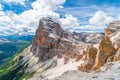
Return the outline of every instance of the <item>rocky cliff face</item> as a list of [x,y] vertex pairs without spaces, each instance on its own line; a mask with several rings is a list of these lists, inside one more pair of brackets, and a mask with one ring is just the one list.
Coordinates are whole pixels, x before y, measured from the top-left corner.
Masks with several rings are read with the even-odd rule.
[[[116,49],[112,41],[110,40],[112,37],[108,36],[114,34],[115,36],[115,31],[116,33],[119,29],[119,22],[116,22],[110,23],[109,27],[105,29],[105,36],[103,36],[103,38],[101,35],[97,34],[96,37],[95,36],[95,34],[89,34],[89,37],[87,34],[86,36],[82,34],[81,37],[76,33],[70,33],[62,29],[59,23],[54,22],[51,18],[47,17],[48,18],[43,18],[40,20],[38,30],[37,28],[35,36],[32,42],[32,45],[31,50],[34,55],[39,58],[39,60],[44,62],[45,61],[51,59],[56,56],[59,58],[65,57],[64,58],[64,64],[66,64],[69,62],[69,58],[75,58],[76,56],[76,61],[83,60],[84,60],[84,63],[80,64],[82,65],[78,67],[78,69],[83,71],[98,70],[106,63],[111,61],[118,60],[119,58],[119,48]],[[94,41],[96,40],[89,38],[93,35],[96,39],[100,39],[102,37],[102,38],[99,44],[98,48],[96,48],[87,44],[88,48],[83,55],[83,51],[82,54],[80,50],[85,50],[81,48],[82,45],[78,42],[82,41],[84,42],[91,43],[88,41]],[[78,39],[79,37],[83,39],[82,37],[84,37],[85,41]],[[94,43],[98,43],[100,41],[98,41]],[[87,45],[85,43],[81,43],[83,44]],[[117,41],[119,42],[118,39]],[[82,47],[85,48],[87,47]],[[79,45],[81,46],[78,46]]]
[[115,21],[109,24],[109,25],[105,30],[105,35],[107,36],[115,32],[120,30],[120,21]]
[[[97,51],[97,53],[94,49],[94,48],[91,47],[92,49],[90,49],[90,54],[89,55],[94,56],[94,58],[92,57],[90,58],[94,60],[92,61],[96,61],[94,62],[93,62],[89,60],[89,58],[86,57],[85,61],[88,61],[82,64],[82,65],[77,68],[80,70],[85,71],[98,70],[108,62],[116,61],[120,60],[120,50],[119,52],[120,46],[119,47],[120,43],[120,36],[119,38],[120,34],[119,32],[120,30],[120,22],[117,21],[117,22],[110,23],[109,27],[105,29],[105,36],[103,36],[98,46]],[[92,63],[90,65],[89,61]],[[87,56],[88,56],[88,52],[86,55]],[[89,50],[88,48],[87,52],[89,51]]]
[[120,21],[113,21],[115,22],[111,22],[108,27],[112,32],[115,32],[119,30],[120,28]]
[[[100,70],[106,63],[114,61],[119,61],[120,59],[120,39],[119,24],[118,22],[112,23],[109,26],[105,31],[105,36],[102,35],[98,33],[97,34],[81,33],[71,33],[62,29],[62,28],[59,23],[54,22],[52,18],[46,17],[48,18],[41,18],[38,28],[33,39],[32,44],[28,49],[23,52],[25,53],[21,55],[18,61],[18,65],[16,67],[18,68],[22,66],[24,67],[22,70],[23,72],[29,74],[27,73],[33,74],[34,72],[34,75],[32,75],[32,78],[26,80],[50,80],[53,78],[60,76],[64,73],[73,70],[77,70],[82,71],[89,72],[97,70]],[[97,79],[96,76],[94,76],[92,77]],[[70,79],[73,80],[74,78]],[[79,79],[78,77],[76,80]],[[86,77],[85,79],[82,80],[86,80]],[[20,73],[20,71],[17,72]],[[117,27],[116,25],[117,23]]]
[[115,55],[116,51],[116,50],[112,44],[112,42],[111,42],[109,37],[105,36],[106,37],[103,37],[99,45],[98,51],[96,57],[94,68],[96,70],[100,69],[103,65],[109,61],[113,61],[113,56]]
[[95,48],[91,45],[92,46],[89,46],[86,52],[86,54],[84,58],[84,62],[80,67],[79,65],[78,70],[85,71],[90,71],[92,68],[95,62],[96,55],[97,53],[97,49]]
[[[65,55],[71,55],[73,52],[73,50],[75,46],[74,46],[77,42],[70,36],[71,34],[64,30],[63,30],[59,24],[59,23],[54,22],[52,19],[53,18],[46,17],[48,18],[42,18],[39,23],[38,29],[36,31],[35,37],[33,38],[31,52],[32,50],[33,54],[37,56],[38,58],[39,56],[40,61],[45,61],[49,59],[51,59],[56,56],[58,55],[58,56],[62,55],[60,56]],[[75,57],[73,56],[75,55],[71,56],[71,57]]]

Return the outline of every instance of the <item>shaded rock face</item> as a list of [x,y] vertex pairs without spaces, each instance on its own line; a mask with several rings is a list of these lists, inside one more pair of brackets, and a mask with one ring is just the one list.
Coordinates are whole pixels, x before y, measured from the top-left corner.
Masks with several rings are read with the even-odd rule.
[[105,35],[107,36],[119,30],[120,30],[120,21],[115,21],[111,23],[110,23],[108,27],[108,28],[105,29]]
[[119,46],[116,50],[116,47],[115,49],[109,37],[105,36],[101,39],[101,40],[99,44],[99,45],[98,49],[94,48],[93,46],[89,46],[87,50],[86,51],[85,55],[84,56],[84,60],[83,58],[84,62],[84,63],[78,67],[78,70],[84,71],[88,71],[86,72],[94,70],[98,70],[103,66],[104,66],[105,63],[109,62],[116,61],[120,60],[120,50]]
[[114,57],[114,61],[116,61],[120,60],[120,48],[119,48],[116,53]]
[[[44,62],[45,61],[51,59],[56,56],[58,57],[56,58],[64,58],[64,64],[67,64],[69,62],[69,58],[76,59],[76,63],[77,62],[81,60],[84,60],[84,63],[78,67],[78,70],[85,71],[97,70],[99,69],[107,62],[119,60],[119,48],[116,50],[113,45],[108,35],[112,34],[115,31],[111,31],[113,30],[111,27],[104,30],[107,32],[105,34],[107,35],[103,36],[103,37],[99,34],[91,34],[84,36],[84,33],[82,33],[81,37],[85,37],[85,41],[81,42],[77,39],[80,38],[76,35],[72,35],[76,33],[71,34],[64,30],[63,30],[59,24],[59,23],[54,22],[51,18],[47,17],[48,18],[42,18],[39,23],[38,29],[36,31],[35,37],[33,38],[31,50],[34,55],[40,58],[39,59],[39,60]],[[93,44],[94,42],[90,42],[95,40],[95,42],[95,44],[99,42],[99,41],[96,42],[98,39],[101,39],[98,49],[97,49],[91,45],[83,53],[85,54],[81,54],[81,48],[82,49],[84,50],[85,47],[83,45],[87,43],[89,43]],[[90,38],[94,36],[97,36],[97,39],[92,39]],[[88,47],[89,44],[87,44]],[[118,51],[117,53],[115,52]],[[102,37],[102,39],[100,38]],[[78,46],[79,45],[81,46]]]
[[108,35],[112,34],[112,32],[109,28],[105,28],[104,30],[105,32],[105,36],[109,36]]
[[44,61],[50,59],[59,54],[62,54],[67,53],[68,49],[70,53],[72,51],[71,47],[72,49],[72,42],[67,40],[68,36],[68,33],[62,29],[60,25],[52,20],[52,19],[48,17],[46,18],[42,18],[39,23],[38,29],[36,30],[35,37],[33,38],[31,50],[34,54],[35,55],[38,57],[39,57],[40,61]]
[[111,42],[109,37],[105,36],[106,37],[103,37],[99,45],[98,51],[96,57],[94,68],[96,70],[100,69],[105,63],[109,61],[113,61],[113,58],[116,51],[113,45],[112,46],[112,42]]
[[90,71],[92,68],[95,62],[96,55],[97,53],[97,49],[92,46],[89,46],[86,53],[84,60],[84,62],[80,67],[79,65],[78,70],[85,71]]
[[115,32],[119,30],[120,28],[120,21],[115,21],[111,23],[110,23],[108,27],[112,32]]

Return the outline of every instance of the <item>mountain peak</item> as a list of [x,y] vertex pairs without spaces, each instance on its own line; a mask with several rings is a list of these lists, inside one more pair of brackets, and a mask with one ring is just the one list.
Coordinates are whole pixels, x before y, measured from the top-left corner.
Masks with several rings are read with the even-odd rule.
[[[109,26],[108,28],[111,32],[111,33],[106,36],[102,36],[104,37],[98,36],[102,34],[98,34],[82,33],[81,35],[76,33],[70,33],[66,31],[63,29],[62,28],[59,23],[56,23],[52,18],[46,17],[40,19],[39,25],[37,29],[34,37],[32,41],[32,46],[29,47],[19,56],[17,64],[12,72],[13,72],[18,68],[22,66],[26,66],[25,67],[17,71],[18,76],[24,73],[34,73],[34,74],[31,79],[27,79],[30,80],[35,80],[37,79],[44,80],[48,79],[49,80],[58,76],[62,76],[60,75],[67,72],[66,71],[77,70],[89,72],[99,70],[107,63],[109,62],[116,61],[120,60],[120,48],[118,44],[120,41],[119,34],[120,34],[118,30],[117,30],[114,32],[111,31],[111,29]],[[117,45],[119,47],[115,47],[116,43],[117,42],[118,42]],[[92,76],[98,80],[96,76]],[[102,40],[99,43],[98,39]],[[79,79],[81,78],[77,78],[76,80]],[[92,44],[95,43],[97,44]],[[92,36],[92,40],[91,38]]]
[[42,17],[40,20],[40,25],[42,25],[52,28],[54,28],[57,23],[51,18],[49,17]]
[[[55,20],[54,22],[52,18],[47,17],[45,18],[41,18],[39,24],[37,31],[36,29],[35,37],[33,38],[31,51],[38,57],[39,57],[40,60],[43,61],[50,59],[57,55],[59,51],[57,50],[59,49],[61,53],[61,48],[63,48],[62,45],[65,45],[65,40],[63,40],[64,37],[67,41],[68,35],[68,33],[62,29],[59,23],[56,23]],[[68,43],[67,45],[69,45]]]

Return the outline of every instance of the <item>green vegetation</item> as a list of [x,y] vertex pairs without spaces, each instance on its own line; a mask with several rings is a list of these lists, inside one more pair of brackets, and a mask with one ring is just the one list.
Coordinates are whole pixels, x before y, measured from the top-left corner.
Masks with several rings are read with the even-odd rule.
[[16,54],[11,58],[7,60],[4,64],[0,65],[0,80],[14,80],[12,79],[17,80],[25,80],[33,76],[34,75],[34,71],[33,73],[25,73],[25,69],[27,68],[28,64],[24,63],[26,64],[21,65],[22,60],[20,59],[24,58],[22,56],[26,54],[26,53],[29,49],[29,47],[25,49],[21,52],[22,53]]
[[6,62],[0,66],[0,76],[5,74],[10,71],[13,67],[13,65],[10,65],[14,63],[12,61],[8,61]]
[[34,71],[33,73],[25,73],[18,79],[21,80],[26,80],[30,78],[34,75]]
[[9,72],[13,70],[16,63],[17,62],[13,60],[13,56],[12,58],[8,59],[5,63],[0,65],[0,80],[4,80],[6,79],[1,79],[1,76],[5,76],[4,75],[9,73]]
[[31,73],[32,74],[28,73],[24,73],[25,69],[27,68],[27,64],[20,65],[22,61],[20,60],[24,57],[23,56],[28,49],[27,47],[30,46],[32,38],[33,38],[33,35],[28,35],[30,36],[0,36],[1,39],[0,44],[0,80],[24,80],[22,79],[27,78],[31,76],[33,74]]
[[0,64],[4,63],[6,60],[13,56],[17,53],[19,53],[24,49],[30,45],[30,41],[19,40],[19,41],[6,42],[0,43]]

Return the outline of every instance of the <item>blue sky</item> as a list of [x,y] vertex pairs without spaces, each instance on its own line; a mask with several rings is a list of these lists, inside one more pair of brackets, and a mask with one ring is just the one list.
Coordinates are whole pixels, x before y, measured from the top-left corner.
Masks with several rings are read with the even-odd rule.
[[69,7],[71,5],[73,7],[78,7],[79,6],[84,7],[93,5],[100,6],[106,5],[107,6],[120,6],[119,4],[120,2],[119,0],[67,0],[65,4],[65,6]]
[[[13,32],[12,34],[18,34],[18,33],[22,35],[23,34],[34,34],[35,30],[38,27],[34,27],[38,25],[37,22],[38,22],[40,18],[39,16],[43,16],[43,14],[44,13],[45,13],[44,15],[48,15],[51,16],[56,19],[59,19],[60,22],[63,27],[69,30],[74,31],[80,32],[84,31],[89,32],[102,32],[105,27],[111,22],[120,19],[120,0],[20,0],[22,1],[14,0],[1,0],[0,3],[1,7],[0,14],[0,19],[6,18],[5,19],[4,21],[0,20],[0,29],[1,27],[0,35],[7,35]],[[34,21],[30,20],[30,24],[28,19],[24,19],[27,17],[28,17],[30,16],[32,20],[33,17],[33,20]],[[24,20],[27,22],[22,22]],[[1,32],[3,30],[6,32]],[[35,18],[38,17],[38,19]],[[49,14],[48,12],[49,10]],[[54,17],[53,15],[54,13]],[[36,19],[36,23],[35,21]],[[41,1],[43,2],[40,2]],[[71,23],[72,22],[74,23]]]
[[[81,9],[83,10],[87,8],[90,9],[91,8],[92,10],[92,6],[95,6],[102,10],[104,10],[104,8],[115,7],[120,7],[120,1],[118,0],[66,0],[66,1],[63,5],[65,9],[73,8],[75,11],[75,8],[77,12],[79,9],[79,8],[83,8]],[[3,6],[4,11],[11,10],[16,13],[19,14],[26,10],[33,8],[31,7],[31,3],[35,1],[36,0],[29,0],[25,1],[25,5],[22,5],[18,3],[13,3],[15,2],[11,3],[7,3],[3,0],[0,1],[0,2]],[[93,12],[96,10],[94,9],[92,12]]]

